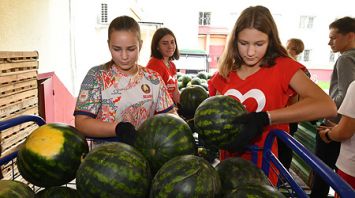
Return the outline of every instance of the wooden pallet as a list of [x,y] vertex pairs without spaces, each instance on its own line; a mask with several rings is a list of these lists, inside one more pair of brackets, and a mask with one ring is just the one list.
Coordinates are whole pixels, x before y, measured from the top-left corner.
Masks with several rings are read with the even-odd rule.
[[4,131],[3,132],[1,139],[1,143],[2,151],[1,157],[9,154],[13,152],[18,150],[19,146],[20,147],[27,137],[30,134],[36,129],[38,128],[38,125],[33,123],[26,123]]
[[0,85],[5,84],[10,84],[16,82],[20,82],[26,80],[37,79],[37,74],[38,62],[21,62],[23,63],[0,64],[0,72],[1,70],[0,77]]
[[[12,83],[10,84],[0,85],[0,94],[2,98],[7,97],[13,95],[19,95],[26,91],[31,90],[37,90],[37,80],[35,79],[31,79],[33,80],[28,80]],[[0,105],[5,103],[7,102],[3,101],[1,103],[0,101]]]
[[37,51],[0,51],[0,64],[2,63],[6,63],[23,62],[35,61],[38,59],[39,55]]
[[[0,51],[0,121],[5,120],[23,115],[38,115],[38,98],[37,71],[39,66],[38,59],[38,52],[36,51],[13,52],[7,51]],[[1,151],[0,156],[4,156],[12,152],[16,151],[26,138],[34,129],[38,127],[35,123],[25,123],[0,132],[0,141]]]

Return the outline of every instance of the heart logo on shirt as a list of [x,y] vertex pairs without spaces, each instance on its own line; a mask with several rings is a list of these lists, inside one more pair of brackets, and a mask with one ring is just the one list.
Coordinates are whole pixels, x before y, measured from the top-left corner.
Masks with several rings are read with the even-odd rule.
[[266,98],[264,94],[261,90],[257,89],[252,89],[245,93],[244,95],[239,92],[238,90],[234,89],[229,89],[223,94],[226,95],[227,95],[235,97],[243,104],[244,104],[244,102],[250,99],[252,99],[256,102],[257,106],[256,110],[254,111],[258,112],[262,111],[264,109],[266,102]]

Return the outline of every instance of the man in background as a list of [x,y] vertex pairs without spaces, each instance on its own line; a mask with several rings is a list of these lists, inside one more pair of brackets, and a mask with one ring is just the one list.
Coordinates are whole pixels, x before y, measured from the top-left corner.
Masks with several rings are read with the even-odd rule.
[[[338,52],[341,54],[335,63],[331,78],[330,85],[329,94],[336,104],[338,109],[342,103],[349,85],[353,81],[355,80],[355,18],[348,17],[344,17],[332,22],[329,26],[329,45],[334,53]],[[318,133],[317,132],[316,141],[316,155],[332,169],[336,169],[335,163],[338,157],[341,143],[333,141],[328,144],[322,141]],[[312,183],[311,189],[312,189],[310,197],[313,198],[323,198],[328,196],[329,190],[329,185],[322,180],[317,174],[315,174]],[[337,117],[325,119],[324,125],[328,126],[339,123],[340,116],[339,113]]]

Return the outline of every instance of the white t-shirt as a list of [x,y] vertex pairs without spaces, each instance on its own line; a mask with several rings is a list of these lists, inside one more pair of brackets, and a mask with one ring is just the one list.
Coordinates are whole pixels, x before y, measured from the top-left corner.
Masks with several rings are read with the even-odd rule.
[[[341,146],[339,155],[336,164],[337,167],[345,173],[354,177],[355,177],[355,137],[354,135],[349,139],[341,142]],[[338,111],[339,114],[349,116],[347,117],[355,118],[355,81],[353,81],[349,86],[345,97]]]

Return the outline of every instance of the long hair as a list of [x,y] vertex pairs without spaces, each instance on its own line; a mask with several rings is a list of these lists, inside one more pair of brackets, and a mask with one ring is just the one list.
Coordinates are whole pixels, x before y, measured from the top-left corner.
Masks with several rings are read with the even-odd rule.
[[219,72],[225,79],[230,72],[236,70],[241,67],[244,62],[240,55],[238,48],[238,36],[241,31],[247,28],[253,28],[268,35],[269,41],[268,47],[266,53],[261,62],[260,67],[272,67],[275,63],[275,59],[281,56],[288,57],[287,51],[282,45],[279,36],[276,24],[268,8],[261,6],[252,6],[245,9],[241,14],[237,20],[231,33],[228,40],[227,45],[218,63]]
[[[139,49],[141,48],[142,44],[141,33],[139,24],[131,17],[123,15],[123,16],[116,17],[116,18],[112,20],[109,26],[108,31],[108,42],[110,41],[112,32],[117,31],[126,31],[136,33],[138,41],[139,41]],[[111,60],[104,65],[105,68],[110,68],[113,64],[113,60]]]
[[176,47],[176,48],[172,57],[169,57],[169,60],[178,60],[180,56],[179,49],[178,51],[178,46],[176,38],[174,34],[170,29],[166,28],[161,28],[157,29],[153,36],[151,44],[151,57],[154,57],[158,59],[162,59],[164,57],[158,49],[159,42],[163,37],[167,35],[171,35],[174,39]]

